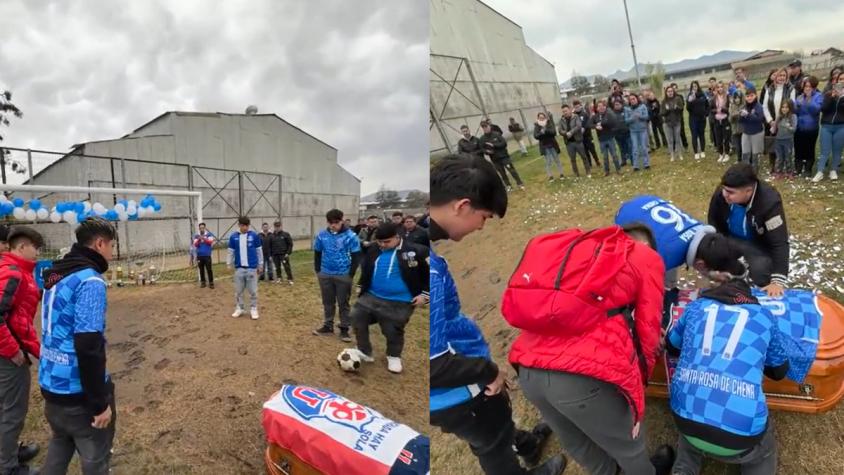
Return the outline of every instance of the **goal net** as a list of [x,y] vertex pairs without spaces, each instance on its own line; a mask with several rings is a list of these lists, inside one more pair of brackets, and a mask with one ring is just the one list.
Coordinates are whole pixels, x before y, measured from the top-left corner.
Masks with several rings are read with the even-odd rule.
[[[117,286],[149,285],[159,283],[194,282],[199,279],[192,241],[202,217],[202,201],[200,192],[169,189],[127,189],[38,185],[0,185],[0,222],[11,227],[22,225],[32,227],[44,237],[45,245],[39,257],[38,268],[49,267],[52,261],[67,252],[75,241],[74,231],[78,222],[88,216],[100,216],[111,221],[117,230],[112,259],[105,277],[109,284]],[[215,276],[225,273],[226,250],[217,229],[208,229],[219,239],[211,253]]]

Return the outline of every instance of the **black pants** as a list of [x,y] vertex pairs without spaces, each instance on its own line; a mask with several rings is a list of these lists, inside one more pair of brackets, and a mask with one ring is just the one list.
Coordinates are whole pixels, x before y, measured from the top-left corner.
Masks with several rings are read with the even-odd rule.
[[692,144],[694,153],[705,153],[705,142],[706,116],[690,116],[689,120],[690,120],[689,124],[692,138]]
[[86,406],[66,406],[53,403],[49,401],[45,402],[45,415],[53,433],[49,443],[41,475],[63,475],[67,473],[69,464],[75,452],[79,454],[80,464],[83,475],[107,475],[109,471],[111,452],[115,430],[117,413],[112,393],[110,404],[112,411],[112,418],[108,426],[103,429],[97,429],[91,426],[94,415]]
[[282,266],[287,276],[287,280],[293,282],[293,276],[291,268],[289,261],[289,255],[285,254],[273,254],[272,258],[277,276],[280,281],[281,277],[281,272]]
[[509,172],[519,186],[524,185],[519,175],[510,158],[505,159],[493,159],[492,161],[502,180],[507,187],[511,186],[510,182],[507,176],[507,172]]
[[585,129],[583,141],[586,152],[588,157],[590,157],[594,161],[595,165],[600,167],[601,165],[596,149],[593,139],[592,130],[590,129]]
[[209,283],[213,284],[214,281],[212,265],[212,256],[198,256],[197,259],[201,282],[204,283],[206,282],[206,272],[207,274],[207,278]]
[[741,133],[737,134],[733,132],[731,136],[732,142],[731,144],[733,152],[735,152],[738,162],[740,162],[742,157],[742,144]]
[[688,142],[687,138],[686,133],[685,114],[681,114],[680,119],[680,132],[681,142],[684,150],[688,150]]
[[713,133],[715,148],[719,155],[728,155],[731,135],[729,122],[727,118],[719,120],[713,120],[712,135]]
[[802,130],[798,129],[795,133],[794,137],[795,159],[795,171],[797,175],[802,174],[807,176],[811,175],[815,160],[815,151],[819,130]]
[[733,243],[742,251],[747,261],[751,280],[757,287],[764,287],[770,284],[773,270],[773,263],[771,258],[766,252],[756,245],[750,242],[735,238],[730,238]]
[[717,146],[715,126],[716,126],[716,121],[715,116],[711,114],[708,116],[708,120],[710,132],[710,143],[714,144]]
[[664,130],[662,126],[662,122],[660,121],[650,120],[651,128],[651,132],[650,136],[654,146],[654,148],[659,148],[663,146],[667,146],[667,141]]
[[18,464],[18,439],[23,429],[28,409],[31,380],[30,365],[18,366],[8,359],[0,357],[0,473],[5,473],[14,469]]
[[351,312],[352,324],[354,328],[357,346],[359,350],[368,356],[372,356],[372,347],[369,335],[369,326],[378,323],[386,340],[386,355],[392,357],[400,357],[403,351],[405,328],[415,308],[409,303],[391,301],[378,298],[369,293],[365,293],[356,302]]
[[438,427],[445,433],[450,433],[467,442],[472,452],[478,459],[483,472],[487,475],[518,475],[528,473],[520,464],[517,455],[529,453],[536,450],[539,444],[539,437],[529,432],[516,429],[512,416],[512,411],[509,396],[503,392],[493,396],[479,395],[470,402],[430,414],[431,424]]

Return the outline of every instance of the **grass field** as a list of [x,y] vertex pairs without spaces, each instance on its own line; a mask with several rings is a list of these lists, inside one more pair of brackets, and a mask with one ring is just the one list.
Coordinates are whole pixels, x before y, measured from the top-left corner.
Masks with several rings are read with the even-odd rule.
[[[498,310],[501,294],[526,242],[534,235],[570,227],[594,228],[611,224],[616,211],[622,202],[638,194],[654,194],[671,200],[679,207],[694,217],[705,221],[709,198],[728,164],[716,164],[717,153],[707,149],[707,158],[698,162],[688,152],[684,161],[670,163],[664,150],[651,155],[652,170],[633,174],[629,166],[618,176],[603,177],[603,171],[593,171],[592,178],[573,179],[567,155],[562,155],[568,179],[551,183],[546,182],[543,160],[534,146],[526,158],[516,156],[515,165],[527,184],[527,190],[512,192],[505,219],[489,221],[485,228],[458,243],[447,243],[437,248],[448,260],[459,289],[464,312],[477,320],[490,344],[495,360],[508,369],[511,382],[515,382],[515,374],[506,362],[506,355],[517,332],[506,324]],[[790,182],[774,182],[783,197],[792,243],[791,275],[794,287],[817,288],[841,301],[844,296],[844,182],[823,181],[817,185],[801,179]],[[772,418],[779,446],[779,474],[844,474],[844,404],[831,411],[820,415],[775,412]],[[465,444],[452,437],[436,432],[432,440],[432,473],[480,474],[476,460]],[[646,427],[649,448],[653,449],[662,443],[675,443],[677,435],[665,400],[649,399],[647,403]],[[538,412],[524,399],[517,386],[513,392],[514,416],[518,426],[529,427],[538,421]],[[707,475],[740,473],[736,468],[709,461],[702,472]],[[580,468],[572,464],[566,474],[584,474]],[[550,455],[560,450],[555,440],[545,454]],[[681,276],[686,284],[697,279],[689,273]]]
[[[376,361],[366,365],[357,373],[342,373],[335,360],[341,349],[355,345],[332,337],[313,336],[310,332],[322,323],[322,306],[311,251],[296,251],[291,257],[296,285],[259,283],[259,320],[230,317],[234,306],[232,278],[219,279],[214,290],[191,284],[161,284],[143,287],[110,288],[106,338],[108,367],[116,386],[117,422],[113,462],[113,474],[265,474],[263,455],[266,445],[261,420],[261,405],[284,384],[299,384],[328,389],[374,409],[421,432],[429,434],[427,398],[407,398],[407,394],[428,394],[428,309],[417,309],[406,328],[402,375],[387,372],[384,339],[378,329],[370,330]],[[37,371],[34,367],[29,416],[21,440],[39,442],[45,449],[50,432],[43,414],[43,401],[37,385]],[[69,474],[80,473],[75,458]],[[33,466],[41,465],[43,451]]]

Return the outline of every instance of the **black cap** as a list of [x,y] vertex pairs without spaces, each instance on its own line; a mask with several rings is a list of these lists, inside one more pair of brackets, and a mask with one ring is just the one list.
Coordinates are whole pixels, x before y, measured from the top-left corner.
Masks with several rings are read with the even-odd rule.
[[790,63],[787,65],[790,67],[802,67],[802,63],[801,60],[797,59],[795,59]]
[[394,237],[398,234],[398,225],[394,224],[391,222],[385,222],[377,227],[375,231],[375,240],[383,240],[388,239]]

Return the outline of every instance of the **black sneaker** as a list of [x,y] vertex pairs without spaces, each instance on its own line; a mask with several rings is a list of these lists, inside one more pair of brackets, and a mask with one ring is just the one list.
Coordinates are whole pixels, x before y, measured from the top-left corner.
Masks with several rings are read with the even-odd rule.
[[527,466],[534,466],[538,464],[541,458],[542,453],[552,431],[548,423],[540,422],[530,432],[522,431],[517,431],[514,444],[517,450],[517,454],[522,458]]
[[210,283],[209,286],[210,289],[214,289],[215,288],[214,283]]
[[313,331],[313,335],[322,336],[332,335],[334,334],[333,327],[325,325]]
[[567,459],[562,455],[558,455],[547,460],[543,464],[532,469],[527,472],[530,475],[559,475],[563,474],[567,465]]
[[200,287],[201,288],[205,288],[206,286],[206,282],[201,282]]
[[349,330],[341,327],[339,337],[342,341],[347,342],[351,342],[352,340],[349,333]]
[[651,463],[655,468],[656,475],[670,475],[676,456],[675,452],[672,446],[668,445],[661,445],[650,458]]
[[25,445],[20,442],[18,450],[18,462],[23,465],[36,457],[40,450],[40,446],[36,443],[29,444]]

